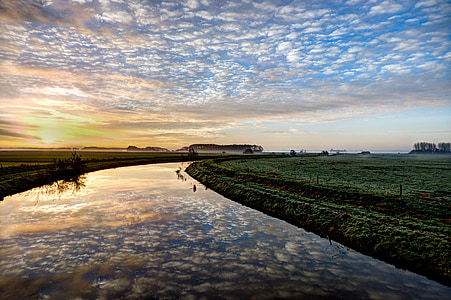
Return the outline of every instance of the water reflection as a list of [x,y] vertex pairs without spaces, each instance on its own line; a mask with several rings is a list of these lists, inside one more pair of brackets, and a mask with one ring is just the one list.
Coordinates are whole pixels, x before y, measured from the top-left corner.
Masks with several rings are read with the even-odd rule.
[[448,298],[450,289],[425,278],[367,257],[315,235],[230,201],[212,192],[197,187],[195,194],[190,188],[199,184],[180,171],[186,180],[177,180],[177,164],[166,164],[125,168],[97,172],[87,175],[84,188],[75,194],[67,193],[57,201],[46,199],[39,189],[7,198],[0,205],[0,298],[11,299],[36,298],[96,298],[101,299],[122,298],[131,299],[154,298],[249,298],[253,299],[322,297],[389,299],[416,298]]

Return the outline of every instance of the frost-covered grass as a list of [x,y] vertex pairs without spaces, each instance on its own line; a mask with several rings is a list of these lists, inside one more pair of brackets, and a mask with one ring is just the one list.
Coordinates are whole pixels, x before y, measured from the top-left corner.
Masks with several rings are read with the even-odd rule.
[[375,193],[398,195],[400,191],[400,185],[402,185],[403,195],[440,196],[450,199],[451,195],[451,156],[437,156],[381,155],[337,155],[333,156],[299,157],[290,157],[271,159],[245,160],[232,160],[223,162],[222,166],[256,173],[280,176],[286,178],[314,182],[318,179],[321,184],[336,186],[352,187]]
[[[328,236],[364,253],[432,278],[451,286],[450,257],[451,227],[450,175],[449,158],[427,158],[344,155],[340,156],[296,157],[224,160],[220,159],[191,164],[186,171],[192,176],[210,188],[236,201],[292,223],[323,236]],[[406,187],[402,196],[398,195],[400,182]],[[315,179],[319,174],[319,185]]]

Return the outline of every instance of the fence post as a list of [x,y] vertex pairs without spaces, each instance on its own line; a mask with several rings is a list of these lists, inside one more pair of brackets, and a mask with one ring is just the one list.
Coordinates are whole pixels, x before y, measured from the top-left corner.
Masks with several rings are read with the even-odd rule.
[[399,187],[400,193],[399,191],[401,197],[402,195],[402,184],[400,184],[400,189]]

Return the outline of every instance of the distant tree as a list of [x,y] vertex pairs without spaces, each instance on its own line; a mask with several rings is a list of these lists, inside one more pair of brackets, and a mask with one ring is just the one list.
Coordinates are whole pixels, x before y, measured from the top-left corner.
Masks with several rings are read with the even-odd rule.
[[195,149],[190,147],[189,149],[189,153],[188,156],[192,158],[194,158],[198,156],[198,154],[195,150]]
[[290,156],[296,156],[296,151],[294,150],[290,150]]
[[254,151],[250,148],[246,149],[243,153],[246,154],[254,154]]
[[211,144],[193,144],[188,147],[197,150],[195,151],[203,152],[207,151],[208,152],[215,152],[220,153],[223,151],[239,153],[239,152],[243,153],[246,149],[251,149],[254,153],[263,151],[263,147],[258,145],[240,144],[223,145]]
[[418,142],[413,145],[414,149],[414,151],[423,152],[451,152],[451,143],[449,142],[442,142],[438,143],[438,148],[436,144],[428,142]]
[[427,142],[418,142],[414,144],[414,149],[415,151],[428,152],[434,152],[438,150],[436,144]]
[[451,152],[451,143],[440,142],[442,143],[438,143],[438,150],[441,152]]

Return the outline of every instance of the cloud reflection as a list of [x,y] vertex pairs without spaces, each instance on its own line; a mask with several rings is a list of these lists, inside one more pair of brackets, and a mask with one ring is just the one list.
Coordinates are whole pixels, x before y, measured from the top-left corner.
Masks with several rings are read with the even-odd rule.
[[[448,293],[449,289],[415,274],[396,269],[392,266],[351,251],[346,250],[334,242],[332,247],[328,241],[291,225],[230,201],[212,192],[199,188],[194,194],[190,189],[192,182],[177,179],[175,172],[179,164],[134,167],[101,171],[88,175],[86,189],[76,197],[67,197],[58,201],[43,201],[33,203],[38,191],[13,196],[1,203],[0,250],[0,291],[12,299],[35,295],[57,298],[110,298],[121,297],[134,299],[151,298],[211,298],[220,296],[226,298],[247,297],[251,299],[272,298],[327,297],[338,295],[348,298],[402,297],[407,294],[429,298]],[[25,226],[37,226],[35,231],[14,231]],[[55,225],[51,231],[38,225],[50,223]]]

